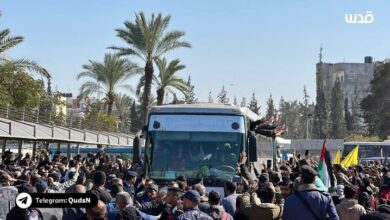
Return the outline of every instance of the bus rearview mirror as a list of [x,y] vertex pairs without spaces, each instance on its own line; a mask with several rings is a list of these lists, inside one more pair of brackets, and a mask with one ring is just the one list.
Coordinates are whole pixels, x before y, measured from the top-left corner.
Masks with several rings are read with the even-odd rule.
[[257,160],[257,144],[256,137],[252,134],[251,133],[248,137],[248,149],[249,157],[248,157],[250,162],[256,162]]

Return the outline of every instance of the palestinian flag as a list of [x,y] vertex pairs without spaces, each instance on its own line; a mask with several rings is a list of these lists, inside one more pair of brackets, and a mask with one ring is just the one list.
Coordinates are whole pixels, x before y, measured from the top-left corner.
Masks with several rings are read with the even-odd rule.
[[320,178],[326,187],[334,187],[334,182],[333,169],[331,161],[330,153],[327,151],[325,143],[326,143],[326,140],[324,140],[320,156],[320,159],[318,167],[318,171]]

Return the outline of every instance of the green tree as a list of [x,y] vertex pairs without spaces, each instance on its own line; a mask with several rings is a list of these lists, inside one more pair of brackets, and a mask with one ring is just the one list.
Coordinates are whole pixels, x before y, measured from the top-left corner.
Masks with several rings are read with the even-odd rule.
[[259,107],[258,104],[257,100],[255,96],[255,92],[253,92],[252,95],[250,102],[248,106],[249,109],[254,112],[254,113],[259,114],[260,109],[260,105]]
[[331,125],[330,136],[335,139],[340,139],[344,138],[345,130],[344,118],[343,111],[343,95],[340,81],[337,79],[334,86],[332,90],[330,113]]
[[[0,66],[7,65],[12,65],[19,71],[26,72],[27,70],[30,71],[38,73],[45,77],[45,78],[50,79],[51,76],[47,70],[39,65],[35,62],[26,58],[12,59],[7,57],[5,53],[10,49],[23,42],[24,38],[21,36],[10,36],[10,30],[8,29],[2,29],[4,30],[0,30]],[[1,17],[1,12],[0,15]]]
[[164,17],[160,12],[156,17],[153,13],[148,21],[143,12],[141,12],[136,15],[135,21],[124,21],[125,28],[121,29],[116,29],[117,36],[125,41],[128,45],[128,47],[111,47],[111,49],[118,50],[120,55],[126,55],[140,57],[145,63],[144,69],[145,83],[142,94],[143,98],[141,107],[142,119],[142,123],[145,124],[147,120],[148,110],[151,97],[151,92],[154,69],[153,62],[155,59],[160,57],[167,52],[182,47],[191,47],[190,43],[180,40],[186,33],[182,31],[167,31],[171,16]]
[[218,99],[218,103],[229,103],[229,99],[227,95],[227,91],[225,89],[223,85],[220,94],[219,92]]
[[117,130],[118,118],[115,116],[109,115],[103,112],[97,111],[91,111],[86,114],[84,121],[84,125],[85,123],[88,127],[88,129],[98,130],[103,131],[116,132]]
[[35,107],[39,105],[43,99],[45,95],[44,84],[42,80],[36,80],[28,74],[21,69],[12,64],[7,64],[5,65],[0,65],[0,96],[2,97],[1,101],[4,104],[10,104],[17,108],[31,108]]
[[356,84],[355,86],[351,102],[351,120],[352,124],[351,125],[352,133],[357,134],[362,134],[363,132],[360,123],[361,114],[360,109],[360,107],[359,94],[358,89]]
[[128,125],[130,121],[129,115],[130,117],[130,112],[133,101],[130,97],[124,94],[118,94],[116,97],[115,108],[116,106],[116,114],[119,119],[120,125],[120,129],[121,131],[125,131],[129,128]]
[[287,103],[283,96],[282,96],[279,102],[279,106],[278,111],[279,115],[278,122],[283,125],[286,125],[287,123],[287,118],[288,114]]
[[269,99],[267,101],[267,106],[266,115],[269,119],[276,115],[276,110],[274,104],[274,102],[272,98],[272,94],[270,94]]
[[[186,65],[181,65],[179,59],[172,60],[169,64],[165,58],[161,59],[157,57],[155,61],[159,71],[158,77],[153,76],[153,82],[157,88],[156,92],[157,94],[157,105],[162,105],[164,101],[164,98],[167,92],[173,95],[175,90],[185,95],[188,91],[187,82],[175,74],[179,71],[184,69]],[[145,74],[141,78],[137,87],[137,93],[140,93],[145,84]]]
[[386,62],[378,66],[377,66],[374,72],[373,78],[370,83],[370,94],[365,97],[362,101],[360,105],[363,112],[363,116],[366,124],[367,124],[369,133],[372,135],[378,135],[382,139],[387,139],[390,133],[390,101],[389,97],[390,93],[390,62]]
[[312,133],[312,137],[318,139],[322,139],[326,137],[328,129],[328,123],[327,125],[328,119],[325,97],[323,89],[324,89],[322,75],[322,61],[320,61],[317,65],[316,81],[317,87],[316,102],[314,112],[313,129]]
[[188,90],[185,95],[185,103],[190,104],[198,103],[199,102],[197,98],[195,96],[195,87],[191,82],[191,76],[189,76],[187,82],[187,86]]
[[82,84],[80,91],[81,96],[88,96],[101,90],[105,91],[105,101],[108,106],[107,114],[110,115],[112,114],[112,109],[115,99],[116,93],[119,88],[123,88],[127,89],[131,91],[132,89],[131,85],[125,82],[139,72],[140,70],[137,65],[125,58],[121,58],[118,54],[105,54],[103,63],[96,61],[89,60],[89,64],[83,65],[84,72],[82,72],[77,75],[77,79],[85,78],[85,77],[90,79]]
[[131,106],[130,113],[130,130],[134,135],[142,127],[142,123],[140,119],[140,115],[138,111],[137,110],[136,102],[134,100]]
[[301,116],[299,125],[301,129],[300,130],[301,132],[300,137],[303,138],[311,138],[309,137],[310,129],[310,118],[311,120],[313,110],[311,110],[309,101],[310,97],[307,92],[306,87],[307,86],[304,86],[303,93],[303,98],[302,102],[299,102],[300,108],[300,116]]
[[287,130],[287,132],[284,137],[289,138],[301,139],[304,138],[304,133],[302,132],[302,128],[300,124],[303,118],[304,121],[304,119],[301,115],[300,106],[297,100],[291,101],[285,101],[282,97],[280,104],[278,114],[279,112],[279,124],[282,124],[286,126]]

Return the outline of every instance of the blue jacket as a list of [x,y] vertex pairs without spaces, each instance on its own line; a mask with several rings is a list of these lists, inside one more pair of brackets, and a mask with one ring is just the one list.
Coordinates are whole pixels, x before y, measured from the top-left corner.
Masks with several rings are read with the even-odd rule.
[[[326,193],[318,191],[314,184],[302,184],[298,189],[298,193],[306,200],[308,204],[311,208],[317,215],[319,217],[321,216],[323,220],[327,219],[330,220],[339,220],[336,210],[335,206],[330,196]],[[319,220],[304,204],[298,197],[295,192],[285,200],[284,208],[282,218],[283,220],[287,220],[291,219],[295,220],[299,219],[312,220]]]
[[229,214],[233,216],[236,210],[236,200],[238,196],[238,194],[234,193],[222,199],[222,202],[221,202],[224,208]]

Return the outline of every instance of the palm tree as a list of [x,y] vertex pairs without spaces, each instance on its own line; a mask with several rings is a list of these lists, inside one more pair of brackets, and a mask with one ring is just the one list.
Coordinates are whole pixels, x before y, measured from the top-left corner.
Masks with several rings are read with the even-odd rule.
[[121,123],[121,131],[123,131],[130,119],[130,112],[133,101],[128,95],[124,94],[118,94],[116,97],[115,107],[116,107],[117,112],[117,116],[118,116]]
[[182,47],[191,47],[190,43],[180,40],[186,33],[182,31],[167,31],[171,16],[164,17],[160,12],[156,17],[153,13],[150,20],[146,20],[144,13],[142,12],[136,14],[135,22],[129,21],[124,21],[125,29],[116,29],[117,35],[127,43],[129,47],[109,47],[112,49],[118,50],[120,55],[127,55],[136,56],[142,59],[145,63],[144,70],[145,82],[142,100],[143,102],[141,109],[143,123],[147,121],[148,105],[145,103],[150,103],[151,95],[151,89],[154,69],[153,66],[153,60],[158,57],[171,50]]
[[[5,52],[10,49],[23,42],[24,38],[20,36],[10,36],[10,30],[8,29],[3,29],[5,30],[0,30],[0,65],[8,65],[10,64],[23,71],[27,70],[39,73],[40,74],[49,80],[51,77],[48,71],[44,68],[40,66],[35,62],[26,58],[12,59],[5,56]],[[0,15],[1,17],[1,12]]]
[[[163,103],[166,92],[170,92],[173,96],[176,93],[171,89],[175,89],[185,95],[188,90],[187,82],[181,78],[175,75],[178,71],[185,69],[185,65],[181,65],[178,59],[173,60],[168,64],[165,58],[162,59],[158,58],[155,60],[159,73],[158,77],[153,76],[153,83],[157,88],[156,92],[157,94],[157,105],[162,105]],[[137,87],[137,93],[139,94],[140,90],[145,84],[145,78],[146,77],[142,76],[139,83]]]
[[89,64],[82,65],[86,71],[82,72],[77,75],[77,80],[86,77],[91,79],[91,80],[84,82],[80,88],[81,96],[85,97],[93,93],[100,92],[102,89],[106,96],[105,99],[108,108],[107,114],[112,115],[112,109],[115,99],[115,95],[118,88],[124,88],[132,91],[131,85],[127,84],[126,81],[127,80],[136,74],[139,73],[140,69],[137,65],[125,58],[121,58],[118,54],[105,54],[103,63],[89,60]]

